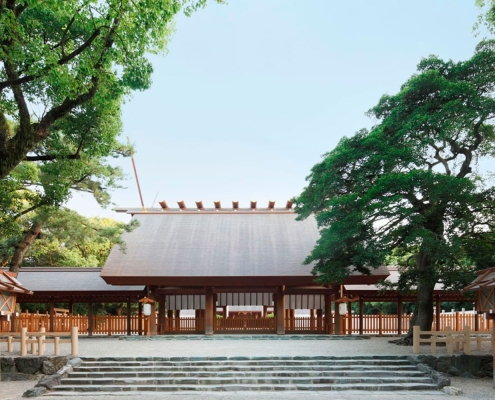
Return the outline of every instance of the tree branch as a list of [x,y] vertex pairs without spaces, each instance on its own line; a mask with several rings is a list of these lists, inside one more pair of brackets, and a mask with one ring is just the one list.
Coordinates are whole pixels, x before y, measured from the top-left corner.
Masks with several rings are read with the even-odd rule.
[[63,160],[67,160],[80,159],[81,158],[79,154],[73,154],[69,155],[48,155],[30,156],[26,156],[23,161],[34,161],[32,162],[41,161],[46,161]]
[[99,26],[93,33],[88,40],[84,43],[78,48],[66,56],[63,56],[58,62],[59,66],[65,64],[77,56],[89,47],[91,46],[91,45],[94,41],[101,33],[101,29]]

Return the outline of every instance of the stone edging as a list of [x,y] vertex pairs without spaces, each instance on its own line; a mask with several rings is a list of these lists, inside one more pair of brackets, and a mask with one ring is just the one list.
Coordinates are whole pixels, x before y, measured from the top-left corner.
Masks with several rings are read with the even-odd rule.
[[120,336],[119,339],[129,341],[152,340],[159,340],[157,341],[166,340],[204,340],[361,340],[370,339],[371,337],[367,335],[274,335],[252,335],[238,334],[224,335],[220,334],[210,335],[202,335],[199,334],[195,335],[167,335],[145,336],[136,335],[130,336]]
[[66,365],[61,368],[54,374],[46,376],[39,381],[34,388],[28,390],[24,392],[23,397],[37,397],[42,395],[53,389],[53,388],[61,383],[61,379],[68,376],[68,374],[73,371],[73,367],[77,367],[82,363],[82,359],[76,357],[69,360]]

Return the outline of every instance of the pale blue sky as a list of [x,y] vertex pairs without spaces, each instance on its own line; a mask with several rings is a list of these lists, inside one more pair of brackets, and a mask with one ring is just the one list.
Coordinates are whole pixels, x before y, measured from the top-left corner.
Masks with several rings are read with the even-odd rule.
[[[360,0],[348,1],[326,0],[230,0],[228,5],[211,4],[191,17],[178,16],[167,56],[153,57],[154,72],[152,89],[134,94],[123,108],[124,137],[129,136],[136,149],[135,158],[146,207],[151,206],[156,195],[174,208],[182,198],[191,208],[198,199],[209,208],[219,198],[224,206],[230,206],[232,200],[239,200],[241,208],[256,199],[261,207],[273,198],[280,207],[288,199],[300,193],[312,166],[321,159],[321,155],[335,147],[340,139],[374,123],[363,114],[378,102],[382,94],[395,92],[413,74],[420,59],[431,54],[456,61],[470,58],[479,39],[471,31],[479,11],[472,0]],[[120,163],[130,179],[123,183],[128,189],[113,191],[113,201],[119,206],[141,206],[129,159]],[[69,203],[85,215],[118,215],[108,210],[102,213],[93,199],[77,197]]]

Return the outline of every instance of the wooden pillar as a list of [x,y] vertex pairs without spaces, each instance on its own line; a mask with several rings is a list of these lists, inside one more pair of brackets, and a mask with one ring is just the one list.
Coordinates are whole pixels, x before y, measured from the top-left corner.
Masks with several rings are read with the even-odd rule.
[[206,288],[205,293],[205,335],[212,335],[214,332],[214,314],[215,310],[214,301],[214,296],[213,291],[211,286]]
[[143,321],[142,304],[140,301],[138,304],[138,335],[142,335],[143,333]]
[[73,314],[73,300],[70,300],[68,304],[68,306],[69,314]]
[[362,335],[364,334],[364,319],[363,315],[364,311],[364,302],[362,297],[360,297],[359,300],[359,334]]
[[286,330],[290,330],[291,328],[290,314],[290,310],[289,309],[285,309],[284,316],[284,329]]
[[156,321],[157,318],[156,313],[156,302],[152,302],[150,303],[151,309],[151,313],[149,317],[150,319],[150,335],[154,336],[155,335],[157,334],[157,330]]
[[279,335],[284,335],[285,333],[284,321],[285,307],[285,296],[284,294],[285,290],[285,286],[277,286],[275,297],[275,307],[276,329],[276,333]]
[[179,333],[181,329],[181,325],[180,316],[181,310],[175,310],[174,313],[175,319],[174,317],[175,325],[175,331],[179,331]]
[[353,303],[349,302],[347,304],[347,321],[348,335],[352,335],[353,326],[352,315],[352,304]]
[[131,300],[132,299],[128,298],[127,303],[127,335],[130,336],[131,336]]
[[[474,315],[474,327],[475,331],[479,331],[479,317],[478,312],[475,312]],[[476,303],[474,303],[474,306],[476,306]]]
[[441,316],[441,306],[440,297],[438,294],[436,297],[436,331],[440,331],[441,329],[440,325],[441,323],[440,314]]
[[49,324],[49,326],[50,332],[54,332],[54,302],[52,299],[49,304],[50,326]]
[[93,330],[94,328],[93,325],[93,303],[91,298],[90,297],[88,304],[88,335],[90,338],[93,334]]
[[165,298],[163,297],[162,296],[159,300],[159,313],[158,318],[159,326],[160,328],[158,332],[159,334],[163,334],[165,325]]
[[398,295],[397,307],[398,313],[397,311],[398,316],[398,320],[397,324],[398,328],[398,335],[402,335],[402,327],[403,311],[403,307],[401,295]]
[[323,309],[317,309],[316,312],[316,317],[317,325],[316,329],[319,331],[320,331],[324,330],[323,319]]
[[10,331],[12,332],[16,332],[17,317],[17,313],[14,311],[11,316],[10,323]]
[[316,313],[316,309],[310,309],[310,331],[314,331],[316,329],[315,326]]
[[[342,335],[343,322],[343,318],[341,317],[339,307],[340,303],[335,302],[335,319],[334,323],[335,327],[335,334],[338,335]],[[336,300],[340,298],[340,294],[336,294]]]
[[167,312],[167,328],[169,331],[173,331],[174,311],[169,309]]
[[332,334],[333,332],[333,325],[332,310],[332,306],[331,295],[328,294],[324,296],[325,306],[325,329],[327,334]]

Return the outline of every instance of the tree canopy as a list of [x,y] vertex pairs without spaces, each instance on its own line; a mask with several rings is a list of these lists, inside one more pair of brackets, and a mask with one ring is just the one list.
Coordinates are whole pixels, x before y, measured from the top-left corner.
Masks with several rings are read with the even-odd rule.
[[334,150],[324,155],[324,159],[313,167],[307,179],[310,183],[294,201],[299,220],[315,214],[322,235],[305,263],[314,263],[313,272],[321,283],[341,282],[354,268],[363,273],[369,273],[370,269],[383,265],[392,254],[406,256],[401,268],[403,286],[414,285],[418,294],[412,326],[417,323],[424,330],[430,330],[433,316],[432,297],[434,285],[439,282],[452,286],[476,267],[487,267],[494,257],[479,257],[475,249],[494,250],[495,189],[490,176],[479,170],[479,162],[485,157],[493,157],[495,132],[492,121],[495,116],[495,41],[483,41],[477,47],[473,58],[463,62],[444,61],[432,55],[418,64],[418,72],[409,79],[396,95],[384,95],[368,113],[377,123],[371,130],[363,129],[351,137],[342,139]]
[[[135,221],[128,224],[108,218],[101,218],[95,217],[87,218],[72,210],[62,207],[63,208],[44,209],[41,216],[39,211],[22,220],[22,225],[30,229],[33,220],[42,221],[43,225],[42,232],[27,250],[21,262],[23,266],[47,266],[94,267],[103,266],[110,251],[115,244],[120,245],[125,252],[125,245],[121,239],[122,232],[132,230],[136,225]],[[0,246],[0,264],[8,264],[14,252],[13,246],[6,246],[4,241],[4,247]],[[14,235],[12,242],[17,245],[18,239]]]
[[[47,152],[44,143],[51,139],[54,126],[70,114],[73,119],[82,114],[88,116],[88,102],[94,110],[107,109],[109,104],[134,90],[143,90],[150,87],[152,68],[146,54],[164,52],[173,27],[173,18],[182,8],[187,15],[206,4],[206,0],[151,0],[143,1],[121,0],[0,0],[0,124],[0,179],[5,178],[22,160],[47,159],[64,156],[68,159],[78,158],[81,154],[80,146],[85,145],[84,151],[97,150],[98,146],[105,146],[108,138],[103,135],[93,136],[90,140],[67,136],[59,145],[58,153]],[[9,125],[9,121],[16,122],[13,130]]]

